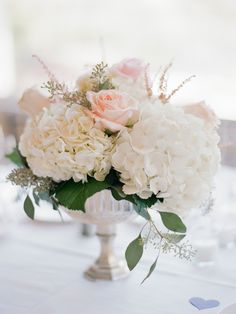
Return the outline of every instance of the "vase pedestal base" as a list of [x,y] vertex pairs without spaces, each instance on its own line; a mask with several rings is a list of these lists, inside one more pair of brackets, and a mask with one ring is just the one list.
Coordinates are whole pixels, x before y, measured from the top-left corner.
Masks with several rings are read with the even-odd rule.
[[125,264],[126,263],[120,262],[117,266],[113,267],[102,267],[96,264],[92,265],[84,274],[86,278],[93,281],[96,280],[104,280],[113,281],[118,280],[124,278],[128,276],[130,272]]

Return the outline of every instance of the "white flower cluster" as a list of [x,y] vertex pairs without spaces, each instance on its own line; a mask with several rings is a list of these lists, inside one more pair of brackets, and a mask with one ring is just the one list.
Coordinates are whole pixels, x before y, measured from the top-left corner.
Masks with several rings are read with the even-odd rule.
[[219,140],[218,136],[215,130],[206,126],[203,120],[190,114],[185,113],[183,109],[168,104],[164,105],[157,102],[151,105],[147,105],[141,114],[140,119],[132,129],[126,129],[122,131],[118,140],[112,159],[112,165],[120,174],[121,181],[124,183],[123,190],[126,194],[132,194],[136,193],[143,198],[149,198],[153,193],[160,196],[164,196],[164,202],[160,207],[171,211],[180,212],[200,205],[203,199],[207,198],[211,189],[212,181],[214,175],[219,165],[220,154],[217,144]]
[[[159,204],[160,208],[177,212],[199,206],[209,195],[213,179],[219,164],[220,156],[218,145],[219,138],[216,131],[216,127],[218,123],[216,116],[203,102],[181,107],[177,107],[167,103],[161,103],[159,99],[150,93],[147,81],[147,65],[140,60],[131,57],[107,69],[103,64],[99,64],[91,71],[80,77],[77,82],[75,94],[71,93],[60,96],[64,92],[59,85],[59,96],[50,98],[46,97],[31,89],[26,91],[19,104],[31,117],[27,124],[19,144],[20,151],[27,161],[34,174],[41,177],[50,177],[56,182],[70,180],[86,182],[89,175],[102,182],[112,167],[119,173],[125,194],[136,194],[145,199],[153,195],[164,198],[164,202]],[[105,84],[108,79],[108,88],[100,89],[101,81]],[[52,88],[54,93],[58,82],[53,82]]]
[[22,155],[26,157],[29,165],[35,175],[45,177],[50,177],[57,182],[71,179],[72,178],[76,181],[86,181],[88,175],[93,176],[99,181],[103,181],[105,177],[109,172],[111,167],[111,151],[113,148],[113,137],[109,137],[102,131],[94,127],[94,120],[85,114],[82,106],[75,105],[69,106],[62,102],[53,104],[48,107],[43,109],[38,116],[29,120],[23,133],[20,140],[19,147]]

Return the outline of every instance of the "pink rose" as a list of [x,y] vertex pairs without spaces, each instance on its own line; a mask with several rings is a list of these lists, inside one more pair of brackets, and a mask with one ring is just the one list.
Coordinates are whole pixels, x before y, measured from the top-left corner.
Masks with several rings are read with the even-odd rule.
[[146,66],[144,62],[142,60],[135,58],[128,58],[121,61],[121,62],[116,64],[111,68],[112,72],[113,72],[117,75],[133,79],[134,81],[137,80],[140,75],[144,74]]
[[139,116],[139,112],[136,99],[132,98],[127,94],[114,90],[102,90],[96,93],[91,91],[87,92],[87,98],[91,104],[91,111],[89,110],[87,111],[95,120],[98,127],[103,130],[109,130],[113,132],[116,132],[120,130],[125,126],[132,125],[137,121]]
[[50,105],[50,100],[42,94],[35,88],[28,88],[23,94],[21,98],[18,103],[20,108],[31,116],[33,117],[37,115],[42,109],[42,108],[47,107]]
[[201,101],[201,102],[193,104],[183,106],[185,113],[191,114],[197,117],[202,119],[208,125],[210,125],[214,127],[218,125],[219,123],[219,121],[217,117],[212,109],[206,105],[204,101]]

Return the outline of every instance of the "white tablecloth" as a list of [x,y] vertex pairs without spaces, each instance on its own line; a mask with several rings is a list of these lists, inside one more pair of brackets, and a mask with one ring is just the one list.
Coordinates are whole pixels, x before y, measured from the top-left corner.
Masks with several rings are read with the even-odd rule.
[[[140,265],[131,274],[127,279],[115,282],[90,282],[83,277],[83,272],[94,260],[98,254],[99,246],[96,237],[86,238],[79,235],[79,225],[71,222],[64,223],[56,222],[31,221],[24,215],[21,204],[13,202],[15,192],[10,185],[6,186],[3,182],[0,186],[0,207],[1,217],[9,216],[5,233],[0,234],[0,314],[127,314],[191,314],[198,313],[198,310],[188,303],[189,298],[196,296],[208,299],[218,299],[222,306],[209,310],[202,311],[202,313],[216,313],[227,305],[236,301],[236,248],[221,250],[216,265],[208,268],[197,268],[194,263],[186,262],[167,256],[161,256],[156,270],[150,278],[143,285],[139,284],[146,274],[152,262],[149,256],[144,256]],[[119,254],[123,254],[128,243],[138,234],[140,227],[132,223],[120,226],[116,243],[116,249]],[[224,201],[229,190],[224,182],[232,175],[232,171],[226,169],[218,178],[221,185],[217,194],[222,194]],[[3,225],[0,219],[0,232]],[[221,192],[225,187],[225,193]]]
[[[149,280],[144,285],[139,284],[145,275],[151,262],[147,256],[140,265],[127,279],[115,282],[90,282],[83,277],[83,270],[93,262],[98,250],[98,245],[96,237],[86,238],[79,236],[79,229],[78,225],[71,223],[60,224],[56,223],[30,222],[23,216],[18,222],[11,225],[7,233],[0,243],[0,314],[79,314],[118,314],[122,313],[133,314],[143,313],[154,314],[193,314],[199,311],[188,303],[188,299],[194,296],[198,296],[208,299],[218,299],[221,303],[221,307],[236,301],[236,249],[226,250],[220,256],[215,267],[200,269],[193,264],[168,257],[161,256],[157,269]],[[137,231],[137,226],[129,224],[120,228],[116,244],[117,251],[121,252]],[[209,310],[205,313],[218,313],[219,308]],[[129,233],[126,228],[130,228]]]

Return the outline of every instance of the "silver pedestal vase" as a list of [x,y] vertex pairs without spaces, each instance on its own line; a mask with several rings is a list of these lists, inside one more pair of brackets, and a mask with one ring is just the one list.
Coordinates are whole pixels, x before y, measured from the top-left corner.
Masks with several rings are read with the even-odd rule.
[[94,195],[88,199],[85,206],[86,208],[86,213],[76,210],[70,210],[63,208],[71,217],[78,220],[83,223],[92,224],[96,224],[96,234],[100,241],[100,255],[93,265],[89,267],[87,271],[85,271],[85,275],[88,279],[95,280],[101,279],[102,280],[116,280],[125,277],[130,273],[124,259],[119,259],[114,252],[113,244],[116,234],[116,224],[120,223],[130,218],[134,213],[132,203],[125,201],[116,201],[112,196],[110,190],[104,190]]

